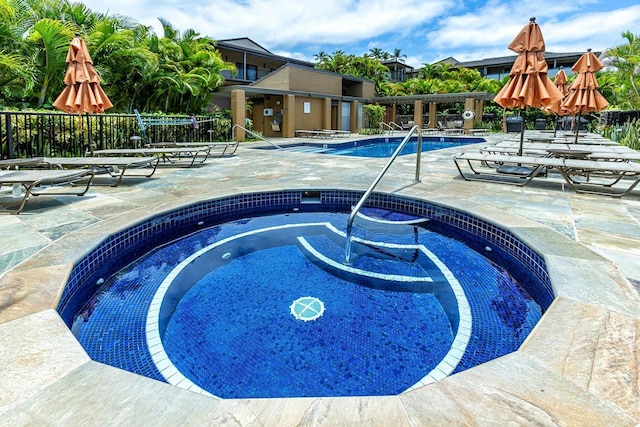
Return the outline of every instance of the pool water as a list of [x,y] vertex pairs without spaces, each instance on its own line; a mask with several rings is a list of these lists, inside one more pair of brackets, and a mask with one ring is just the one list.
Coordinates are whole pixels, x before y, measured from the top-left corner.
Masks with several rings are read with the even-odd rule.
[[[222,398],[275,397],[399,394],[417,382],[443,358],[452,342],[452,330],[442,307],[433,294],[383,291],[357,285],[321,272],[294,246],[285,246],[248,254],[216,270],[197,283],[182,299],[168,325],[164,339],[165,350],[178,369],[196,384]],[[295,318],[289,309],[292,302],[303,296],[315,296],[324,303],[325,311],[317,320],[304,322]],[[256,277],[248,271],[261,272]]]
[[[210,394],[225,398],[381,395],[399,394],[416,384],[440,363],[451,347],[457,326],[449,307],[430,292],[406,292],[369,284],[358,284],[320,269],[297,245],[286,242],[253,249],[243,246],[243,253],[226,258],[191,284],[175,305],[175,310],[162,328],[164,349],[176,370]],[[183,261],[199,250],[241,233],[290,224],[327,222],[344,231],[347,215],[338,213],[298,213],[248,218],[208,228],[156,249],[122,269],[104,283],[97,294],[85,305],[74,321],[73,331],[92,359],[155,379],[166,381],[147,346],[147,316],[152,300],[165,278]],[[423,245],[454,273],[467,298],[473,320],[471,336],[453,372],[459,372],[516,350],[540,318],[542,310],[509,273],[460,242],[429,230],[428,224],[389,232],[386,227],[369,229],[355,228],[356,238],[404,245]],[[378,269],[393,264],[394,274],[419,274],[422,268],[437,281],[442,279],[426,260],[419,267],[413,262],[390,262],[388,256],[361,256],[354,260],[355,267]],[[291,304],[306,295],[323,301],[325,312],[315,320],[304,322],[291,315]],[[388,217],[384,210],[368,213]],[[322,236],[310,236],[309,240],[322,240]]]
[[[333,155],[378,158],[386,158],[391,156],[402,142],[403,137],[379,137],[347,142],[333,143],[305,143],[293,145],[287,145],[285,150],[289,151],[308,152]],[[482,138],[466,137],[423,137],[422,152],[458,147],[470,144],[485,142],[486,140]],[[418,141],[417,137],[412,137],[400,154],[401,155],[415,154],[417,151]],[[261,147],[265,149],[271,149],[274,147]]]
[[[402,138],[381,138],[374,140],[367,140],[345,147],[336,147],[328,149],[325,153],[328,154],[361,157],[385,158],[391,156],[401,143]],[[443,137],[423,137],[422,152],[458,147],[474,143],[484,142],[485,140],[481,138],[465,138]],[[417,137],[413,137],[400,153],[400,155],[414,154],[417,152],[418,144]]]

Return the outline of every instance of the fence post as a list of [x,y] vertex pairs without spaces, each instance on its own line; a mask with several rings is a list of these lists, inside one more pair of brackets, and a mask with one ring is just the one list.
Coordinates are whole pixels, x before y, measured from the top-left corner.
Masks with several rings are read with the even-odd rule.
[[10,159],[14,158],[14,148],[12,132],[12,128],[11,117],[10,113],[6,113],[6,122],[7,142],[8,158]]
[[104,119],[104,115],[99,115],[99,136],[98,134],[99,140],[99,144],[98,149],[104,149],[104,125],[103,123]]

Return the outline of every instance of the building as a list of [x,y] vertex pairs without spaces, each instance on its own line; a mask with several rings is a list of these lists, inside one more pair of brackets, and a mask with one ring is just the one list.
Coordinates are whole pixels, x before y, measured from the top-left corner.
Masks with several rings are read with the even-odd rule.
[[[236,73],[224,72],[225,85],[214,94],[214,103],[221,108],[231,109],[235,138],[243,141],[248,118],[252,121],[253,130],[259,132],[266,137],[294,137],[297,130],[327,129],[357,132],[363,127],[362,106],[367,103],[377,103],[388,106],[386,121],[394,121],[398,105],[410,103],[414,105],[414,123],[430,127],[437,126],[437,103],[464,102],[466,110],[472,111],[475,117],[482,117],[483,103],[491,100],[494,95],[486,93],[423,95],[408,97],[376,97],[374,81],[316,69],[311,62],[276,55],[248,38],[236,38],[218,41],[217,47],[225,61],[234,64],[237,69]],[[460,62],[451,57],[438,61],[455,66],[477,69],[483,77],[501,79],[508,75],[516,55],[475,61]],[[560,67],[565,67],[567,73],[583,53],[556,53],[544,52],[549,68],[549,76],[553,78]],[[398,82],[417,77],[418,70],[395,59],[383,62],[389,69],[391,81]],[[472,128],[474,123],[465,121],[465,128]]]
[[403,62],[394,59],[392,60],[382,61],[382,64],[389,68],[389,79],[392,83],[399,82],[403,82],[410,78],[416,77],[417,71],[412,67],[408,65]]
[[[508,75],[511,69],[517,56],[513,55],[504,57],[490,58],[474,61],[461,62],[457,61],[453,58],[448,58],[438,62],[445,62],[460,67],[475,69],[479,71],[482,76],[490,79],[501,80]],[[563,67],[568,76],[571,74],[571,67],[574,65],[584,52],[572,53],[561,53],[543,52],[543,55],[549,67],[548,76],[552,78],[556,75],[560,68]]]
[[229,72],[224,73],[225,81],[224,87],[214,94],[214,103],[220,107],[231,109],[235,134],[237,139],[244,139],[247,118],[252,120],[253,129],[268,137],[295,137],[295,130],[329,129],[356,132],[362,127],[362,106],[375,96],[375,83],[369,80],[316,69],[312,63],[276,55],[247,38],[218,41],[217,47],[225,61],[235,64],[237,72],[234,76]]

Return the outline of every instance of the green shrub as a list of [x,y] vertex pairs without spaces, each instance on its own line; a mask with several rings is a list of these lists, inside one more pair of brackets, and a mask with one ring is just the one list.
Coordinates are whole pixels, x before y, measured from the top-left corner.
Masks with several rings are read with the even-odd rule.
[[386,112],[386,108],[384,106],[369,104],[363,106],[363,110],[366,115],[368,119],[368,128],[373,129],[377,129],[381,127],[382,121],[384,117]]
[[640,121],[634,118],[631,122],[627,122],[622,126],[621,130],[618,134],[619,142],[624,145],[636,150],[640,150]]

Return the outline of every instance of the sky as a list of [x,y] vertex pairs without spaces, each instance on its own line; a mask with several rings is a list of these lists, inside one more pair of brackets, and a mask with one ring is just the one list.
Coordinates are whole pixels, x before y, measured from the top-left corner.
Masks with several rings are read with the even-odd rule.
[[360,56],[375,47],[391,53],[398,48],[406,64],[417,68],[450,57],[462,62],[513,55],[506,47],[532,17],[536,17],[546,43],[546,51],[557,53],[583,52],[590,48],[595,52],[628,43],[621,35],[625,30],[640,35],[640,5],[637,0],[359,0],[112,0],[83,0],[84,4],[94,11],[134,18],[138,23],[153,27],[158,35],[163,34],[159,17],[168,21],[179,31],[191,29],[217,40],[247,37],[274,54],[313,62],[316,54],[323,52],[330,54],[338,50]]

